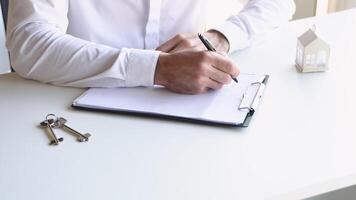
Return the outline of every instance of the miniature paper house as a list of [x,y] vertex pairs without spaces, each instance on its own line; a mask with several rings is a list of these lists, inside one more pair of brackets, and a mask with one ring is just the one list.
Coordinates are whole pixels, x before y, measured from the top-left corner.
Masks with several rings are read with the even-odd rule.
[[314,30],[311,29],[298,38],[297,50],[296,61],[296,65],[298,69],[302,72],[313,72],[326,71],[328,68],[330,53],[330,46],[323,40],[318,37]]

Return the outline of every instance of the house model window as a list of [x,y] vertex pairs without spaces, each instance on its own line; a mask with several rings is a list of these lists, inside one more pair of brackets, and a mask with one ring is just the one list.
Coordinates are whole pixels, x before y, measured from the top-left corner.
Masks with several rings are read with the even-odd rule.
[[296,65],[298,69],[302,72],[314,72],[325,71],[329,68],[330,46],[323,40],[318,37],[314,30],[311,29],[298,38],[298,41],[296,55]]

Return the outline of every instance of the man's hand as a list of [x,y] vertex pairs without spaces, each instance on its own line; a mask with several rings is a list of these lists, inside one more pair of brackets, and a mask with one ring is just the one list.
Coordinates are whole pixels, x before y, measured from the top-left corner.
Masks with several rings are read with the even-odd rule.
[[[207,50],[196,34],[179,34],[157,48],[158,51],[166,52],[167,53],[173,53],[185,50],[190,50],[203,51]],[[225,36],[219,32],[214,30],[210,30],[203,34],[212,42],[212,43],[219,53],[225,54],[228,53],[229,49],[229,43]]]
[[155,73],[155,84],[164,86],[170,90],[178,93],[195,94],[203,93],[211,89],[219,89],[224,85],[230,83],[232,80],[231,76],[236,77],[239,73],[239,69],[226,57],[218,53],[206,51],[179,51],[175,53],[161,53],[157,65]]

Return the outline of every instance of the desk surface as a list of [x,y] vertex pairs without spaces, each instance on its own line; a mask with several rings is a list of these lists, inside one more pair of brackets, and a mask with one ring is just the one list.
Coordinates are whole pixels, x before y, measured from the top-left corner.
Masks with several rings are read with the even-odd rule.
[[[37,200],[42,199],[117,199],[134,200],[138,199],[153,200],[167,199],[188,200],[203,199],[207,200],[220,199],[228,200],[245,199],[292,199],[303,198],[351,185],[356,183],[356,128],[355,121],[356,101],[355,90],[356,58],[350,54],[356,51],[356,9],[322,18],[315,18],[292,22],[274,32],[262,43],[232,56],[244,72],[271,74],[271,78],[262,103],[249,128],[225,128],[166,120],[106,113],[82,111],[71,108],[71,102],[85,90],[79,89],[57,87],[23,79],[14,73],[0,77],[0,199],[8,200],[29,199]],[[314,23],[325,40],[330,42],[332,49],[331,70],[324,73],[302,74],[297,72],[294,66],[296,38]],[[89,143],[79,143],[71,136],[57,129],[56,134],[64,137],[65,142],[56,147],[48,146],[48,139],[44,130],[37,125],[49,112],[67,117],[71,126],[84,132],[90,132],[93,136]]]

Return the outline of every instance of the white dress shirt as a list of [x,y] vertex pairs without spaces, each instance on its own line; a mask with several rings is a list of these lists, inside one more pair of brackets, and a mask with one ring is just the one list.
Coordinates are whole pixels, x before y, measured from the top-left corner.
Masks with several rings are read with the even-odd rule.
[[[154,50],[160,45],[179,33],[196,33],[207,29],[206,19],[224,10],[228,0],[210,0],[220,3],[213,10],[209,10],[207,0],[85,0],[11,0],[9,7],[7,46],[10,52],[12,67],[23,77],[53,84],[77,87],[120,87],[153,86],[155,69],[160,52]],[[234,0],[236,8],[235,14],[214,28],[224,34],[230,43],[230,52],[247,47],[261,34],[276,27],[291,18],[295,8],[293,0],[249,0],[239,13],[239,3]]]

